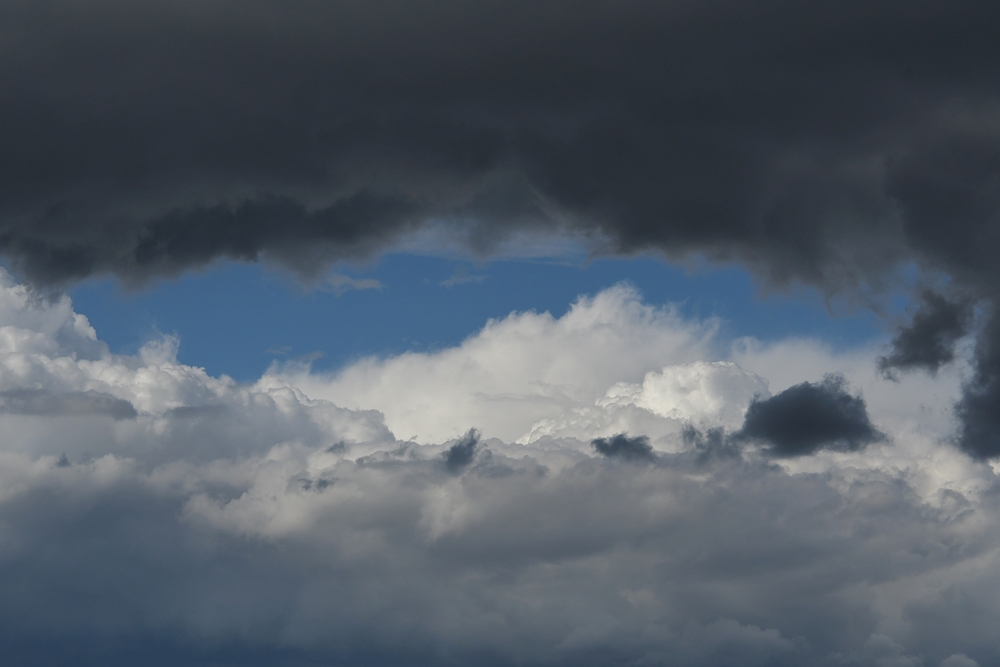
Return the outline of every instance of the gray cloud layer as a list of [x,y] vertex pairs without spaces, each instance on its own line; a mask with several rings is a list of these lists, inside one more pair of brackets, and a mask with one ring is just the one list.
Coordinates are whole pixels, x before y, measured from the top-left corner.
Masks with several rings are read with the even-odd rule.
[[[401,443],[357,460],[315,449],[306,459],[263,457],[182,470],[176,464],[150,470],[108,457],[80,464],[6,462],[24,481],[2,501],[7,546],[0,558],[0,643],[25,664],[239,664],[630,665],[842,665],[876,667],[887,654],[922,655],[930,666],[960,650],[987,665],[1000,658],[991,622],[997,617],[995,571],[974,566],[976,562],[996,563],[998,510],[993,500],[972,501],[955,491],[942,503],[922,501],[902,476],[873,472],[846,485],[840,474],[791,475],[760,460],[718,459],[706,462],[685,455],[663,456],[655,466],[623,465],[581,453],[550,469],[567,451],[511,449],[496,440],[483,448],[491,456],[454,474],[440,466],[440,448]],[[901,606],[907,623],[871,650],[885,605]],[[932,591],[951,586],[964,603]],[[317,475],[328,484],[302,484]]]

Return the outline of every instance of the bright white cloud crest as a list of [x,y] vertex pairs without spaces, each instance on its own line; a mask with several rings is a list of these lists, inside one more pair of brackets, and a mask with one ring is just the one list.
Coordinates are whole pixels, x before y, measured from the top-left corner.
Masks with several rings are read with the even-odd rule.
[[[625,286],[580,299],[564,317],[524,312],[495,320],[454,349],[361,361],[330,376],[279,366],[249,387],[180,363],[170,338],[147,346],[136,356],[113,355],[67,299],[45,302],[4,275],[0,287],[0,587],[0,649],[65,661],[52,645],[76,641],[81,655],[113,645],[121,662],[216,664],[339,664],[918,665],[954,667],[1000,661],[997,484],[991,467],[973,463],[943,442],[953,426],[948,406],[959,394],[962,366],[889,384],[874,371],[875,348],[834,353],[811,341],[726,345],[715,339],[713,323],[690,322],[668,309],[649,307]],[[737,429],[750,402],[838,371],[865,397],[873,422],[890,437],[862,452],[827,452],[776,463],[750,445],[741,453],[701,449],[682,433],[683,427]],[[588,440],[623,433],[648,436],[656,455],[633,461],[597,455]],[[451,439],[474,426],[484,439],[446,462]]]

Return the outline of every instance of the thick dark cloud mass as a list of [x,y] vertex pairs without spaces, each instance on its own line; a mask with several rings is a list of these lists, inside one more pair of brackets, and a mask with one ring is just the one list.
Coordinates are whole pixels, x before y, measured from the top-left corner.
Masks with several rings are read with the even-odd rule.
[[631,437],[624,433],[620,433],[608,438],[598,438],[593,440],[591,444],[598,453],[607,458],[615,458],[635,462],[648,462],[654,459],[653,451],[647,436],[635,436]]
[[308,273],[329,260],[372,253],[430,220],[451,220],[452,232],[480,251],[524,226],[576,229],[622,252],[653,248],[676,254],[694,250],[758,264],[774,278],[853,282],[912,254],[946,264],[971,254],[966,273],[994,270],[977,238],[995,236],[997,159],[1000,155],[994,99],[1000,74],[996,3],[845,2],[829,7],[775,0],[764,2],[409,3],[391,0],[355,4],[296,1],[290,3],[163,0],[143,3],[46,0],[4,3],[1,63],[0,246],[35,280],[60,280],[113,271],[132,281],[172,273],[222,257],[277,260]]
[[[485,254],[524,231],[573,235],[600,252],[657,251],[676,258],[696,251],[718,260],[744,262],[770,281],[804,280],[831,292],[868,294],[892,282],[902,261],[946,273],[966,299],[993,300],[1000,278],[993,251],[1000,239],[1000,80],[999,5],[985,0],[948,3],[852,0],[838,3],[693,1],[413,3],[395,0],[360,3],[293,2],[11,0],[0,12],[0,254],[35,282],[56,283],[110,272],[135,285],[224,258],[278,262],[309,277],[337,259],[368,257],[422,230]],[[1000,396],[987,349],[961,415],[1000,411]],[[897,366],[935,364],[940,348],[915,349],[901,338]],[[996,453],[972,423],[960,443],[974,454]]]
[[871,424],[863,398],[848,393],[845,380],[838,376],[828,376],[820,383],[804,383],[796,385],[768,399],[753,402],[748,409],[743,427],[733,436],[738,439],[758,440],[768,443],[774,455],[784,457],[810,454],[822,448],[856,450],[872,442],[884,439],[884,435]]
[[967,333],[972,320],[972,307],[968,301],[951,302],[945,297],[927,289],[921,296],[920,306],[909,325],[900,329],[893,341],[893,348],[890,354],[878,360],[879,368],[890,378],[896,369],[906,371],[916,369],[924,369],[933,373],[954,359],[956,341]]
[[963,397],[959,403],[956,410],[961,422],[959,441],[960,446],[974,457],[981,459],[988,459],[1000,456],[1000,322],[994,316],[976,348],[976,369],[974,377],[965,389]]
[[479,432],[474,429],[470,429],[458,442],[448,448],[444,454],[445,464],[449,472],[457,473],[472,463],[479,445],[480,437]]

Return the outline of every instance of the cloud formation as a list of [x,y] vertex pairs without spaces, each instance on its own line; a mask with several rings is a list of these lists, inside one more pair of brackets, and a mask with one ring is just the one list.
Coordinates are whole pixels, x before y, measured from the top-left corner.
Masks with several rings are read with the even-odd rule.
[[595,450],[604,457],[611,458],[616,458],[632,462],[648,462],[654,459],[653,450],[649,443],[648,437],[640,435],[631,437],[626,434],[617,434],[609,438],[596,438],[591,443]]
[[[314,374],[302,365],[274,366],[261,381],[275,387],[292,386],[341,406],[380,409],[392,431],[426,442],[441,442],[462,435],[472,424],[486,436],[510,441],[528,435],[535,425],[601,399],[616,382],[641,382],[651,368],[661,368],[666,363],[694,362],[709,354],[715,323],[682,320],[674,307],[654,307],[643,303],[635,289],[623,283],[593,296],[581,296],[560,319],[548,313],[522,312],[492,321],[458,346],[431,353],[409,353],[389,358],[368,358],[328,375]],[[614,402],[657,401],[655,392],[684,394],[707,411],[727,404],[718,394],[746,393],[723,382],[728,367],[716,371],[715,383],[693,371],[678,370],[676,381],[672,376],[658,382],[652,377],[648,393],[637,387],[623,386]],[[557,435],[557,427],[538,426],[536,435]],[[679,418],[688,418],[694,411],[680,404]],[[577,435],[589,442],[593,430]]]
[[447,469],[454,474],[460,472],[472,462],[475,456],[479,443],[480,437],[478,432],[471,428],[468,433],[447,449],[444,454],[444,459]]
[[[427,241],[484,256],[527,238],[565,236],[598,253],[652,252],[677,260],[699,252],[713,260],[742,262],[772,285],[800,281],[865,302],[900,284],[908,266],[948,278],[960,302],[994,302],[1000,280],[992,254],[998,228],[1000,48],[991,29],[1000,19],[995,2],[973,0],[942,6],[891,0],[842,2],[833,7],[779,0],[738,5],[719,1],[546,3],[445,1],[427,5],[377,0],[358,6],[301,0],[292,3],[164,0],[143,3],[15,0],[4,5],[0,61],[0,251],[21,274],[40,284],[60,284],[97,274],[115,274],[133,286],[223,259],[274,262],[315,281],[332,263]],[[988,414],[1000,412],[996,326],[986,326],[979,343],[978,372],[957,412],[966,422],[958,441],[966,450],[988,458],[1000,452]],[[887,358],[886,368],[934,367],[946,360],[955,327],[929,331],[938,319],[924,310]]]
[[[591,378],[587,391],[542,405],[546,419],[592,406],[612,389],[635,400],[627,406],[629,436],[612,437],[579,422],[581,437],[545,436],[521,444],[468,430],[460,440],[398,439],[375,410],[344,408],[313,394],[361,373],[311,376],[268,375],[247,386],[177,362],[175,340],[150,344],[135,356],[112,355],[68,299],[44,300],[4,275],[0,285],[0,386],[7,397],[98,396],[97,405],[133,404],[135,416],[116,420],[114,411],[84,410],[57,420],[39,410],[0,413],[0,649],[21,665],[266,665],[373,664],[597,665],[601,664],[726,665],[990,665],[1000,660],[995,630],[1000,614],[1000,516],[993,470],[938,442],[949,416],[899,394],[956,396],[960,389],[950,370],[902,377],[888,392],[871,362],[875,348],[839,357],[803,340],[734,350],[740,361],[683,361],[689,354],[726,351],[701,337],[709,327],[651,308],[620,287],[583,300],[560,319],[523,312],[489,324],[456,348],[422,356],[416,367],[427,376],[481,382],[487,397],[498,390],[526,395],[544,379]],[[775,459],[751,447],[731,452],[721,434],[731,417],[711,400],[740,402],[747,388],[770,379],[776,398],[793,396],[817,369],[840,370],[865,393],[872,420],[893,437],[860,451],[822,449],[789,459]],[[550,339],[567,354],[548,365],[497,365],[465,377],[455,369],[480,365],[494,350],[549,351]],[[530,429],[538,408],[530,399],[488,402],[501,417]],[[413,388],[446,406],[450,384],[442,379]],[[358,362],[358,368],[400,379],[392,359]],[[599,368],[601,344],[620,353],[620,369]],[[682,410],[714,427],[697,433],[683,427]],[[809,386],[836,401],[845,389],[829,381]],[[622,465],[616,458],[636,452],[649,465]],[[645,438],[639,424],[662,424],[658,435]],[[438,418],[467,415],[462,405]]]
[[864,400],[859,396],[848,394],[846,380],[841,376],[829,375],[820,383],[806,382],[793,386],[770,398],[754,401],[748,408],[743,426],[734,436],[738,439],[757,440],[767,443],[775,456],[796,456],[813,453],[821,448],[859,449],[871,443],[884,439],[885,435],[874,427],[869,418]]
[[942,365],[954,361],[956,341],[968,333],[973,317],[972,305],[967,301],[953,302],[930,290],[925,290],[921,295],[920,305],[907,326],[900,328],[892,343],[892,353],[878,359],[879,367],[887,377],[892,378],[896,370],[907,371],[921,368],[934,374]]

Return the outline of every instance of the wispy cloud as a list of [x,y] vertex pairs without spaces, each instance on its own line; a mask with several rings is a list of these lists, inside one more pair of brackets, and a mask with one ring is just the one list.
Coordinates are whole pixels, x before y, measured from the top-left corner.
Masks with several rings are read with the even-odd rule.
[[319,284],[318,289],[340,296],[350,291],[359,290],[381,290],[385,287],[379,280],[371,278],[354,278],[343,274],[335,273],[331,273]]
[[439,283],[441,286],[450,287],[457,285],[473,283],[481,283],[486,279],[486,275],[478,275],[470,274],[467,268],[463,266],[458,266],[452,276],[445,280]]

